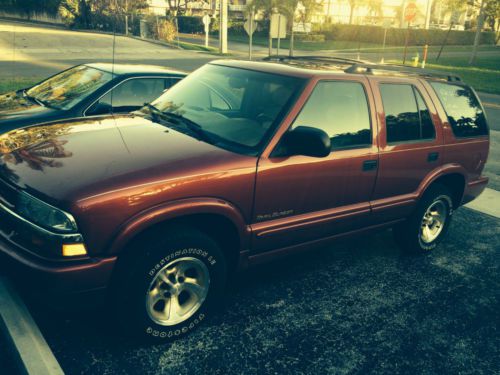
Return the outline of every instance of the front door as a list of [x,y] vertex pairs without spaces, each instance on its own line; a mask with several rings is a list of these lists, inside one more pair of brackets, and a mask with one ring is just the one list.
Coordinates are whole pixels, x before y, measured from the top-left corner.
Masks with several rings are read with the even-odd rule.
[[324,158],[301,156],[280,157],[271,155],[260,159],[257,173],[253,231],[254,235],[253,250],[257,252],[284,247],[330,236],[366,225],[370,216],[370,198],[376,181],[378,158],[378,148],[376,144],[376,125],[369,107],[373,107],[365,78],[360,76],[357,81],[349,80],[321,80],[311,83],[306,91],[310,94],[303,108],[292,122],[290,129],[300,126],[315,127],[325,131],[331,138],[332,148],[330,155]]

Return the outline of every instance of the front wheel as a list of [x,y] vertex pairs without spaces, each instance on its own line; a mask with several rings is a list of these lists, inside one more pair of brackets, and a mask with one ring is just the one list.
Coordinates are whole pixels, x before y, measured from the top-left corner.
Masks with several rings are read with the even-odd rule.
[[166,341],[178,338],[197,328],[214,310],[221,302],[226,280],[226,264],[224,256],[217,243],[208,236],[196,230],[187,228],[177,228],[163,233],[158,232],[153,235],[141,238],[118,264],[117,279],[113,286],[113,292],[115,296],[115,315],[119,318],[122,328],[128,332],[146,338]]
[[412,216],[403,223],[393,228],[393,231],[396,242],[403,250],[413,253],[428,253],[436,247],[445,235],[451,222],[453,210],[453,205],[451,195],[448,189],[444,186],[436,184],[425,193]]

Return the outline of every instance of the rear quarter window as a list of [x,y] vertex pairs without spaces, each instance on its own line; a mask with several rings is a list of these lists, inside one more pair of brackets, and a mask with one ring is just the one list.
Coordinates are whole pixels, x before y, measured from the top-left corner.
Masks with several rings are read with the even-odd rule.
[[485,115],[474,92],[467,86],[438,82],[430,82],[441,102],[447,115],[449,122],[456,137],[470,137],[488,135],[488,130]]

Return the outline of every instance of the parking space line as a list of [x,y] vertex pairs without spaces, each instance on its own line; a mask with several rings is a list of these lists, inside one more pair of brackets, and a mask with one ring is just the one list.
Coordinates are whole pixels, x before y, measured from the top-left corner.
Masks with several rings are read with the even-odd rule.
[[477,198],[471,202],[465,205],[465,207],[493,216],[500,219],[500,192],[490,188],[486,188],[482,194]]
[[21,374],[30,375],[60,375],[64,373],[21,298],[7,279],[0,276],[0,329],[6,341],[14,362]]

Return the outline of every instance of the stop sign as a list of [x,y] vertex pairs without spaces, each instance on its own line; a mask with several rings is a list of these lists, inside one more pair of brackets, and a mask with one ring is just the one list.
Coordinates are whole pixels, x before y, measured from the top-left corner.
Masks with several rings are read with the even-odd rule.
[[412,2],[407,5],[404,12],[404,19],[409,22],[413,20],[416,17],[417,13],[417,9],[418,11],[416,4]]

